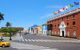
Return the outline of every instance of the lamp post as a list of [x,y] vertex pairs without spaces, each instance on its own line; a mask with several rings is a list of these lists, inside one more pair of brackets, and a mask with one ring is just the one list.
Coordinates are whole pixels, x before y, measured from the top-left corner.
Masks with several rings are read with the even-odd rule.
[[11,36],[12,36],[10,32],[10,39],[8,40],[12,40]]

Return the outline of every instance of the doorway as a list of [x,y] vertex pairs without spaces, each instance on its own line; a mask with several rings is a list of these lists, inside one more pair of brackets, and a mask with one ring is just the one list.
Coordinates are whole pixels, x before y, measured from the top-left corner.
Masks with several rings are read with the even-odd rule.
[[64,37],[64,31],[62,31],[62,37]]

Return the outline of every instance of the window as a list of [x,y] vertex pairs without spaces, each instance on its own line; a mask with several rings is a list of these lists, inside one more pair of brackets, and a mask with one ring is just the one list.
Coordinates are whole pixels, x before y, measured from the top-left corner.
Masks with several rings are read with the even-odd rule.
[[70,23],[67,23],[67,27],[69,24]]
[[75,15],[73,13],[72,18],[73,19],[75,19]]
[[56,28],[56,25],[55,26]]
[[63,18],[62,19],[63,21]]
[[59,22],[59,19],[58,20]]
[[73,25],[75,25],[75,21],[73,21]]
[[68,15],[67,18],[68,20]]
[[59,24],[58,25],[59,27]]
[[75,13],[73,16],[74,19],[75,15]]
[[73,14],[72,18],[76,17],[74,16]]

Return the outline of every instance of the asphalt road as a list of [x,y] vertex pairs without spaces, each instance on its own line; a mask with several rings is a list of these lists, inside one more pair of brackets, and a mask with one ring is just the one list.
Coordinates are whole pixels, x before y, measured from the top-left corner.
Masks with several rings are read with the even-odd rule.
[[25,42],[27,43],[21,42],[19,43],[21,43],[33,45],[35,46],[35,45],[39,46],[48,47],[52,49],[53,47],[53,49],[56,48],[58,50],[80,50],[80,43],[76,43],[64,42],[33,42],[29,41],[31,42]]
[[80,50],[80,44],[78,43],[72,43],[60,42],[49,42],[51,43],[47,42],[28,42],[28,44],[31,44],[41,46],[53,48],[56,48],[60,50]]
[[[33,41],[35,42],[31,41],[28,41],[25,43],[29,44],[41,46],[53,48],[57,48],[59,50],[80,50],[80,43],[72,42],[39,42]],[[68,41],[66,40],[71,41],[77,41],[77,39],[73,39],[61,38],[63,37],[59,38],[52,37],[44,36],[35,35],[29,34],[27,34],[22,36],[26,39],[33,39],[33,40],[37,39],[40,40],[38,39],[42,40],[40,39],[46,40],[44,39],[49,40],[59,40],[64,41],[62,40]],[[23,41],[23,43],[24,43],[24,42]]]
[[[23,39],[27,39],[28,40],[29,39],[30,41],[17,41],[18,40],[11,42],[12,43],[12,46],[8,48],[0,48],[0,50],[50,50],[51,49],[51,50],[80,50],[80,43],[79,42],[77,43],[78,40],[75,39],[67,39],[67,38],[62,38],[61,36],[59,39],[58,37],[39,36],[39,35],[26,34],[25,36],[24,34],[22,35],[23,36]],[[54,40],[53,42],[49,42],[47,41],[47,42],[45,40]],[[44,41],[33,41],[33,40],[44,40]],[[68,41],[75,41],[75,42],[66,42],[68,40]],[[55,40],[60,40],[60,42],[57,41],[55,42],[54,42]],[[45,48],[45,49],[41,49],[41,48]],[[65,42],[62,41],[65,40]],[[50,48],[50,49],[47,49],[47,48]],[[33,48],[35,48],[35,49],[33,49]],[[32,48],[32,49],[29,48]],[[34,46],[36,46],[34,47]],[[36,48],[38,48],[36,49]],[[41,47],[42,46],[42,47]]]
[[[60,37],[52,36],[45,36],[32,34],[28,34],[22,33],[23,38],[28,39],[35,39],[33,40],[37,39],[48,40],[70,40],[70,39],[71,38]],[[72,37],[71,40],[74,40],[76,39],[72,39]]]
[[0,48],[0,50],[18,50],[16,48],[8,47],[4,48]]

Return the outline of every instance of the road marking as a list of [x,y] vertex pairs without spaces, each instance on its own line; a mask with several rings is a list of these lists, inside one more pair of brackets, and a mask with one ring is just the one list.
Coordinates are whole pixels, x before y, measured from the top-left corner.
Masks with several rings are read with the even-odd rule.
[[14,40],[24,41],[23,42],[25,41],[28,42],[26,41],[31,42],[71,42],[80,43],[80,40],[63,40],[65,39],[61,40],[53,40],[41,39],[25,39],[21,36],[22,37],[18,36],[13,37]]
[[12,48],[23,49],[33,49],[37,50],[35,49],[40,50],[53,50],[54,49],[56,50],[58,50],[54,48],[52,49],[51,49],[48,47],[46,47],[34,45],[27,44],[15,42],[11,42],[11,46]]
[[76,40],[48,40],[36,39],[25,39],[26,43],[27,41],[30,42],[71,42],[80,43],[80,40],[74,41]]

